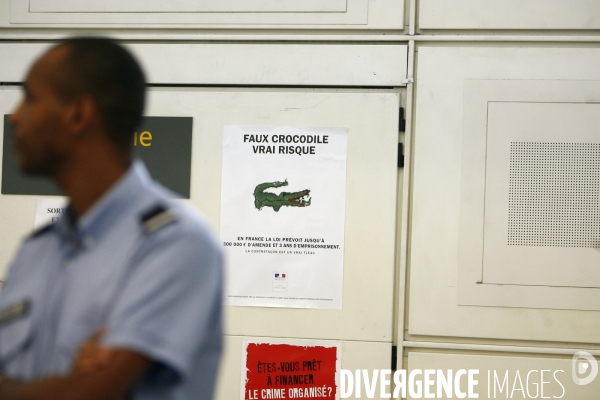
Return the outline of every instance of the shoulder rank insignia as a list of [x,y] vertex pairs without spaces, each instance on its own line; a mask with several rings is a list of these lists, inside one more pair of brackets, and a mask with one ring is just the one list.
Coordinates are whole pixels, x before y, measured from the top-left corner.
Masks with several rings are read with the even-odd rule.
[[15,320],[27,315],[29,311],[30,307],[30,300],[22,300],[7,306],[0,311],[0,326],[8,324]]
[[175,221],[176,217],[173,212],[162,205],[158,205],[141,215],[141,221],[143,229],[146,233],[151,233]]

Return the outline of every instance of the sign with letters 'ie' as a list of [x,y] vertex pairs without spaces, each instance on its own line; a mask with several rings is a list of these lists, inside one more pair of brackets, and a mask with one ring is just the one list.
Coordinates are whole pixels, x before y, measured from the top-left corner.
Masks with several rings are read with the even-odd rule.
[[[131,144],[134,156],[143,160],[153,178],[168,188],[185,198],[190,198],[191,156],[192,134],[192,117],[144,117],[131,139]],[[9,120],[9,115],[4,115],[4,124],[1,194],[28,195],[63,195],[62,191],[50,178],[26,175],[20,171],[17,165],[17,156],[12,145],[12,140],[14,133],[14,127]]]

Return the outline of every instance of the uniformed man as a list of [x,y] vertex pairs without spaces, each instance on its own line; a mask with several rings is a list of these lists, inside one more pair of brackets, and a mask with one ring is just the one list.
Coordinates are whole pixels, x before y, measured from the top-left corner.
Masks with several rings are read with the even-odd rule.
[[20,168],[27,173],[51,176],[70,198],[68,212],[56,223],[38,231],[24,242],[11,266],[0,296],[0,399],[211,399],[221,350],[221,254],[205,223],[195,212],[172,199],[173,195],[152,180],[142,162],[132,161],[130,141],[144,109],[145,83],[141,69],[129,53],[111,40],[100,38],[74,38],[66,40],[46,53],[32,65],[24,85],[24,98],[11,117],[15,130],[14,142]]

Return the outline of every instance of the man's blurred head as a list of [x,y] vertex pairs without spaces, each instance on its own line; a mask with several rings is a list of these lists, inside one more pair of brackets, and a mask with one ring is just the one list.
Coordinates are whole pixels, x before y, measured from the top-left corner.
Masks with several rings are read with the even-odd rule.
[[140,67],[130,53],[109,38],[69,38],[51,49],[36,61],[30,70],[24,85],[25,97],[10,119],[16,127],[15,144],[19,158],[19,165],[25,172],[52,175],[63,160],[70,155],[79,143],[89,135],[101,133],[123,157],[129,157],[132,134],[142,115],[145,99],[145,79]]

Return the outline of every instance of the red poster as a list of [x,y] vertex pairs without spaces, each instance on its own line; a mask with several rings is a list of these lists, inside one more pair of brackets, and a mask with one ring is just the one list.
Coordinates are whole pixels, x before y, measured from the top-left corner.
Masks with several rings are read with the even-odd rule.
[[336,373],[339,367],[339,345],[309,345],[311,346],[271,343],[252,343],[247,343],[246,350],[244,400],[285,399],[320,399],[335,400],[337,391],[336,378]]

